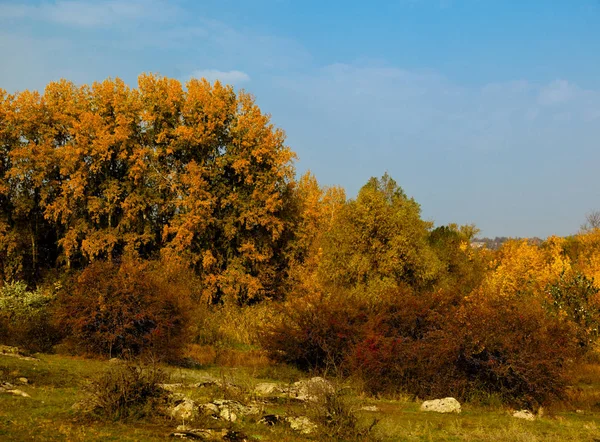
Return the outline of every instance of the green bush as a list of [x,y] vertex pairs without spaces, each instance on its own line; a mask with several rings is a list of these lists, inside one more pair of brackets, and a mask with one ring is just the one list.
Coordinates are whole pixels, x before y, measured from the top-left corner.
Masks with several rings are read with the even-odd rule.
[[56,298],[57,285],[52,289],[44,289],[38,288],[33,291],[27,290],[27,285],[19,280],[11,283],[5,283],[0,290],[0,339],[7,344],[21,347],[33,352],[50,351],[54,345],[60,341],[61,335],[58,330],[53,324],[51,318],[51,309]]
[[600,291],[594,284],[594,279],[588,279],[585,275],[578,273],[570,275],[563,272],[557,282],[548,286],[547,290],[550,299],[547,305],[552,312],[558,315],[564,315],[573,323],[577,330],[577,337],[580,346],[585,350],[591,347],[597,340],[600,335]]

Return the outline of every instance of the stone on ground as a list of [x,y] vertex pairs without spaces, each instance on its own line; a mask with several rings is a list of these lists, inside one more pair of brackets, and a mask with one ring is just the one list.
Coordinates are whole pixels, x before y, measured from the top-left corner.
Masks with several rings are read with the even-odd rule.
[[535,420],[535,415],[531,412],[528,410],[518,410],[520,411],[515,411],[512,416],[515,418],[517,418],[526,420],[531,421]]
[[426,411],[442,413],[461,413],[461,405],[456,399],[451,397],[446,398],[424,401],[419,409],[422,411]]
[[290,425],[290,428],[303,434],[310,434],[316,431],[318,427],[308,417],[304,416],[299,416],[297,417],[287,417],[286,420]]

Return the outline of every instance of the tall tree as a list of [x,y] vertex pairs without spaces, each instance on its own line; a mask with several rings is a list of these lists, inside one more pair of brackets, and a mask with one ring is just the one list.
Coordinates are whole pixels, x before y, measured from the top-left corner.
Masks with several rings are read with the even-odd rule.
[[216,301],[226,297],[242,302],[279,295],[287,264],[286,246],[293,233],[294,209],[291,205],[294,178],[293,153],[285,144],[284,132],[274,127],[249,94],[234,91],[232,87],[195,79],[188,82],[185,89],[179,81],[154,75],[140,75],[137,89],[130,88],[117,78],[79,87],[65,80],[49,84],[43,94],[24,92],[12,96],[0,92],[0,212],[0,254],[3,258],[3,273],[21,268],[35,279],[39,265],[53,267],[59,252],[61,265],[78,269],[96,260],[111,260],[129,253],[143,258],[162,257],[183,261],[200,274],[206,297]]
[[356,199],[349,202],[339,212],[330,231],[326,236],[323,251],[323,260],[320,269],[323,280],[332,285],[351,288],[378,285],[388,286],[403,283],[418,287],[427,286],[435,280],[441,268],[440,262],[428,243],[428,233],[432,223],[421,220],[420,207],[412,198],[408,198],[404,192],[390,176],[386,174],[381,179],[373,178],[361,189]]

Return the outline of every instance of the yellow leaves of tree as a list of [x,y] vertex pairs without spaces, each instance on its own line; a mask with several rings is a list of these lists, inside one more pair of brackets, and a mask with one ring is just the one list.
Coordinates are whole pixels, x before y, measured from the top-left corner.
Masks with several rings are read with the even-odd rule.
[[570,259],[564,254],[564,238],[550,237],[541,247],[525,239],[521,240],[511,240],[504,243],[498,254],[491,271],[482,284],[482,290],[485,296],[501,296],[508,297],[517,295],[521,293],[531,293],[541,295],[548,284],[557,280],[562,272],[568,272],[571,268]]
[[[139,76],[137,89],[130,88],[118,78],[79,87],[65,80],[48,84],[43,94],[26,91],[12,96],[0,91],[0,153],[0,198],[4,198],[0,224],[0,244],[0,254],[6,261],[9,248],[29,251],[33,263],[37,262],[38,250],[48,250],[46,267],[52,267],[57,260],[69,266],[83,267],[93,260],[114,258],[127,253],[146,258],[164,256],[177,261],[184,261],[202,277],[207,297],[216,300],[226,295],[236,299],[278,295],[281,279],[276,277],[276,270],[285,267],[283,254],[294,214],[288,202],[294,178],[293,153],[284,143],[283,132],[273,127],[248,93],[235,93],[232,87],[193,78],[184,87],[179,81],[150,74]],[[31,246],[13,244],[14,232],[30,240]]]

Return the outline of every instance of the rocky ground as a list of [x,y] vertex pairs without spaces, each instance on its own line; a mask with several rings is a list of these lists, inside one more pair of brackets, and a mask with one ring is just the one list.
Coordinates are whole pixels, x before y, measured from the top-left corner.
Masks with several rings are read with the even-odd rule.
[[351,384],[317,377],[307,377],[292,369],[276,366],[257,369],[213,367],[194,369],[166,367],[170,380],[159,385],[165,399],[153,410],[153,416],[138,420],[109,420],[96,418],[93,411],[98,405],[86,387],[97,375],[125,363],[121,361],[99,361],[53,355],[25,355],[13,348],[0,347],[0,440],[160,440],[175,438],[212,441],[395,440],[600,440],[600,412],[598,404],[590,403],[588,409],[573,408],[562,410],[513,410],[498,404],[461,404],[453,398],[442,398],[420,401],[398,398],[377,399],[356,394]]

